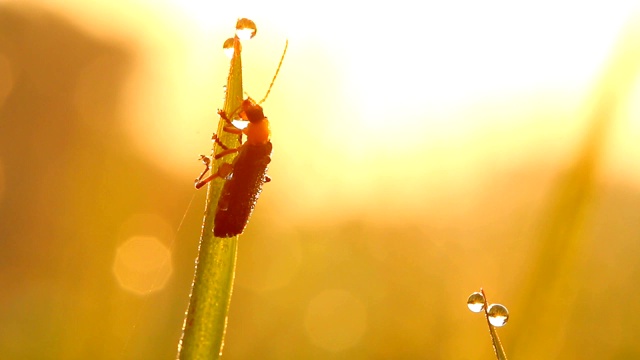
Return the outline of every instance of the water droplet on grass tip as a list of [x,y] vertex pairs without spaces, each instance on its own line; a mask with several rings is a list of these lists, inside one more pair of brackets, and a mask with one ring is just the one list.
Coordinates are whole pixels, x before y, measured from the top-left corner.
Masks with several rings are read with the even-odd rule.
[[487,311],[489,321],[492,325],[496,327],[500,327],[504,326],[507,322],[509,318],[508,311],[506,307],[500,304],[490,304]]
[[223,44],[223,50],[226,56],[230,58],[232,58],[234,53],[234,38],[228,38]]
[[473,312],[477,313],[482,311],[484,307],[484,298],[481,292],[474,292],[468,297],[467,304],[468,308]]
[[243,40],[247,40],[253,38],[257,32],[257,28],[255,23],[251,20],[246,18],[242,18],[237,20],[236,27],[236,35],[239,39]]

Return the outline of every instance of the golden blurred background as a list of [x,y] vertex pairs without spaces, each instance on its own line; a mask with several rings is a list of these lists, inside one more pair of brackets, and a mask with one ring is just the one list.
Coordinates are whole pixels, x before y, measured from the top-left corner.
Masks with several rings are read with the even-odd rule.
[[202,169],[197,155],[209,152],[229,63],[222,51],[222,41],[231,36],[237,17],[249,17],[258,24],[258,36],[243,46],[245,90],[257,99],[267,91],[287,37],[291,44],[275,86],[264,107],[272,125],[274,149],[271,176],[240,244],[237,273],[224,352],[224,359],[492,359],[493,355],[485,322],[466,308],[467,295],[483,287],[491,300],[509,307],[511,322],[499,331],[507,353],[513,359],[640,359],[638,299],[640,295],[640,7],[637,1],[484,1],[362,3],[352,2],[245,2],[110,0],[0,0],[0,359],[173,359],[175,355],[194,270],[205,192],[193,190],[193,180]]

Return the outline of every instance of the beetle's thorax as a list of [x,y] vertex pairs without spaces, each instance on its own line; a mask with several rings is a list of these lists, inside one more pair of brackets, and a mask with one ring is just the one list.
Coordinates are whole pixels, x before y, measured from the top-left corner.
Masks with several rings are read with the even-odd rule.
[[269,122],[267,118],[263,118],[262,121],[256,122],[249,122],[247,126],[243,131],[247,138],[247,143],[254,145],[259,145],[267,143],[270,139],[270,133]]

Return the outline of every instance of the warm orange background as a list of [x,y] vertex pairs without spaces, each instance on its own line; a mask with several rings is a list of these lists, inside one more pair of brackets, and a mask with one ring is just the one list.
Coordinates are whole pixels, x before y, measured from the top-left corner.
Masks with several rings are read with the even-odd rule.
[[493,355],[484,319],[466,310],[466,296],[484,286],[490,301],[504,303],[512,315],[508,325],[498,331],[512,359],[639,359],[640,224],[640,5],[631,1],[487,1],[357,3],[343,2],[244,2],[230,6],[210,1],[0,0],[0,358],[5,359],[174,359],[194,269],[205,192],[193,190],[193,180],[202,169],[197,155],[209,152],[229,63],[220,48],[239,17],[249,17],[258,24],[258,36],[243,46],[245,91],[259,99],[269,86],[287,37],[291,46],[264,110],[272,124],[274,149],[271,176],[241,242],[224,359],[491,359]]

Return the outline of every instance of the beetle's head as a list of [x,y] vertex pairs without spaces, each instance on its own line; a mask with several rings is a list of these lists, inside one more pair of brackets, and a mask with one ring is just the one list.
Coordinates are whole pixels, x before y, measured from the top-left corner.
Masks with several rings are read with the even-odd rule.
[[265,119],[262,107],[256,103],[253,99],[248,98],[242,102],[242,111],[240,115],[244,119],[249,121],[252,123],[256,123],[260,122]]

